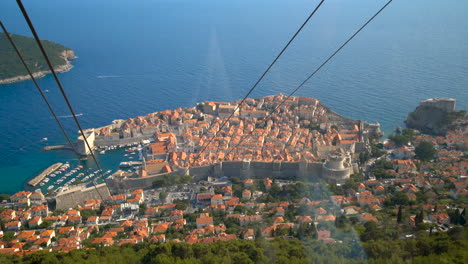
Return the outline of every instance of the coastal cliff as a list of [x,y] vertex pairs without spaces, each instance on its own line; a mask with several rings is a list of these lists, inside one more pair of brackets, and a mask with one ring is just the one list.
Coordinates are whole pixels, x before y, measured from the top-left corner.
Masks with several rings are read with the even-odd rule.
[[[0,84],[12,83],[30,79],[30,77],[17,55],[4,34],[0,34]],[[44,76],[50,72],[44,59],[33,38],[12,34],[11,37],[21,52],[28,66],[36,79]],[[42,42],[52,64],[56,72],[67,72],[73,67],[70,61],[76,58],[74,51],[62,45],[49,41],[44,40]]]
[[466,123],[466,111],[455,111],[456,100],[451,98],[432,98],[421,102],[415,110],[409,114],[405,123],[408,128],[416,129],[426,134],[437,135],[445,135],[448,129],[452,129],[462,123]]

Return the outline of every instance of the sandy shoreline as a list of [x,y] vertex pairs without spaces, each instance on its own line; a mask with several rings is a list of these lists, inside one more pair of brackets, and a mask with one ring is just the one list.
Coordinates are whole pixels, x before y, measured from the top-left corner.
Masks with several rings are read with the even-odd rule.
[[[62,57],[66,60],[66,64],[54,67],[54,70],[61,73],[66,72],[73,68],[73,66],[70,61],[71,60],[76,58],[73,51],[71,50],[66,50],[62,52]],[[31,79],[29,75],[29,74],[25,75],[22,75],[0,80],[0,85],[3,84],[18,82]],[[41,72],[37,72],[33,73],[34,78],[41,78],[50,73],[52,72],[50,71],[39,71]]]

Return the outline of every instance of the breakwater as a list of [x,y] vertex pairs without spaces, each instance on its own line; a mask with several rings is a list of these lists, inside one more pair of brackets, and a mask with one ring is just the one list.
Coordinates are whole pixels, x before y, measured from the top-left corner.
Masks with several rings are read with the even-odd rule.
[[53,145],[51,146],[46,146],[42,149],[45,151],[57,150],[66,149],[70,149],[71,151],[72,147],[68,145]]
[[29,181],[28,180],[28,184],[34,187],[46,177],[63,165],[63,163],[55,163],[46,169]]

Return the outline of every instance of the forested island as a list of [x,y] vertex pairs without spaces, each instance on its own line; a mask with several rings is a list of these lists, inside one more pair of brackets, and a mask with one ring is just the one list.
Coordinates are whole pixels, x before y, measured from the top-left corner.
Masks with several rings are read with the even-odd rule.
[[[0,84],[10,83],[30,79],[30,77],[27,72],[4,33],[0,33]],[[23,36],[15,34],[10,34],[11,37],[20,51],[30,69],[35,77],[41,77],[50,72],[46,62],[42,55],[40,50],[33,38]],[[65,72],[71,69],[72,67],[69,60],[74,59],[75,57],[74,52],[69,48],[59,44],[46,40],[41,40],[54,68],[58,72]]]

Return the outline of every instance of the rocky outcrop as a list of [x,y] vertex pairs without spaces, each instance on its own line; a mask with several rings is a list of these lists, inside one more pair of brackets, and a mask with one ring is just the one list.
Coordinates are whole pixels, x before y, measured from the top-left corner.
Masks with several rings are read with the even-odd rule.
[[405,123],[408,128],[416,129],[426,134],[437,135],[445,135],[447,131],[452,125],[456,121],[458,112],[455,111],[455,106],[456,100],[451,98],[433,98],[420,102],[419,106],[415,110],[409,114]]

